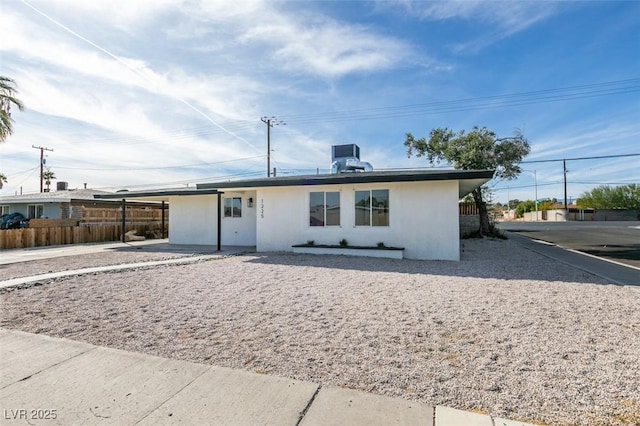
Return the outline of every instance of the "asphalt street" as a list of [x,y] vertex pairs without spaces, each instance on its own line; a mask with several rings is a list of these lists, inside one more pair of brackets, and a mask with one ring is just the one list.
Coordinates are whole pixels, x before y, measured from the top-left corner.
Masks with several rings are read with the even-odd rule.
[[562,247],[571,249],[613,261],[640,268],[640,222],[635,221],[623,222],[593,222],[502,222],[497,225],[500,230],[514,232],[527,237],[555,244]]

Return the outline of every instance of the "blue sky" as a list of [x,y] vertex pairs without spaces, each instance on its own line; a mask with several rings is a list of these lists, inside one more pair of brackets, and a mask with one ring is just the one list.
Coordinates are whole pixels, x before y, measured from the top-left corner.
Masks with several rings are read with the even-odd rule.
[[[87,187],[106,190],[178,187],[228,179],[266,176],[266,126],[259,117],[272,116],[287,124],[271,128],[272,163],[279,175],[327,172],[331,164],[330,147],[334,144],[357,143],[363,159],[378,169],[429,167],[424,158],[406,158],[405,133],[427,137],[431,128],[446,127],[456,130],[483,125],[506,137],[521,128],[533,146],[528,161],[640,153],[640,1],[497,2],[493,1],[295,1],[93,0],[3,0],[0,16],[0,74],[14,78],[27,111],[14,111],[15,132],[0,148],[0,171],[9,178],[0,195],[39,192],[39,151],[31,146],[48,146],[47,166],[71,188]],[[568,196],[572,199],[599,184],[640,183],[640,156],[567,162]],[[492,182],[494,200],[534,199],[534,170],[539,198],[563,198],[562,162],[523,164],[526,171],[513,182]]]

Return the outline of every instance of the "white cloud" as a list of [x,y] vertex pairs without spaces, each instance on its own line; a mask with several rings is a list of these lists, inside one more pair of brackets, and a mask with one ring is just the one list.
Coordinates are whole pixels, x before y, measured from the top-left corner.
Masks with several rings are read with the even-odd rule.
[[[417,56],[412,46],[401,39],[380,34],[374,28],[340,22],[322,15],[312,13],[288,12],[286,2],[251,2],[234,3],[216,1],[199,4],[186,9],[190,19],[188,25],[183,22],[166,31],[173,38],[195,38],[201,40],[200,51],[222,52],[231,45],[240,51],[250,52],[253,66],[272,68],[327,78],[338,78],[352,73],[380,71],[402,67],[404,61]],[[415,61],[427,65],[434,61],[416,57]],[[220,34],[228,45],[220,43]],[[263,61],[269,61],[268,67]]]
[[385,8],[396,6],[400,6],[411,15],[421,20],[430,21],[462,20],[469,21],[482,26],[490,27],[489,31],[480,35],[476,34],[468,41],[453,45],[453,51],[458,52],[476,52],[507,37],[524,30],[557,13],[558,5],[552,2],[473,0],[461,0],[431,1],[427,2],[403,0],[391,1],[384,0],[379,3],[380,7]]
[[[181,8],[185,0],[93,0],[89,1],[83,0],[57,0],[53,2],[46,0],[25,0],[26,7],[31,4],[31,9],[37,9],[37,13],[47,15],[50,19],[61,20],[86,19],[98,21],[104,25],[108,25],[126,33],[134,33],[143,25],[150,22],[160,14]],[[70,15],[69,11],[76,12]]]
[[369,28],[353,25],[344,25],[336,21],[325,19],[315,19],[311,22],[282,21],[263,24],[259,23],[242,35],[241,40],[246,43],[251,41],[271,45],[274,50],[272,58],[274,65],[301,73],[310,73],[327,77],[337,77],[358,72],[378,71],[401,67],[404,60],[414,56],[413,48],[408,44],[398,39],[380,36]]

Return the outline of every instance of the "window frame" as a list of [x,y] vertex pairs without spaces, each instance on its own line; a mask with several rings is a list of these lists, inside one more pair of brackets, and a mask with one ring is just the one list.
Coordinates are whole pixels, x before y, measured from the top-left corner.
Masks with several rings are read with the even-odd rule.
[[[341,197],[341,191],[310,191],[308,199],[309,201],[308,206],[308,210],[307,225],[312,228],[330,228],[341,227],[341,206],[342,202]],[[313,194],[322,194],[322,224],[315,224],[315,225],[311,223],[312,215],[312,200]],[[337,223],[328,224],[328,213],[327,215],[329,205],[327,201],[328,194],[337,194]],[[334,207],[334,204],[330,205]]]
[[[354,227],[390,227],[390,189],[364,189],[360,190],[354,190]],[[363,199],[368,201],[368,205],[363,205],[364,210],[368,212],[368,217],[362,216],[367,223],[359,223],[358,208],[358,203],[363,200],[361,196],[359,198],[358,193],[368,193],[368,195]],[[386,206],[380,207],[379,205],[373,206],[373,196],[374,192],[379,192],[384,190],[386,193]],[[374,218],[374,210],[380,211],[378,210],[383,209],[382,213],[386,215],[386,223],[383,224],[375,223]]]
[[[28,204],[27,207],[27,217],[30,219],[40,219],[44,217],[44,204]],[[34,214],[32,217],[31,213],[32,207],[34,210]],[[40,212],[40,215],[38,215],[38,212]]]
[[[223,197],[223,218],[242,218],[242,197]],[[227,201],[231,202],[229,206],[227,206]],[[236,200],[238,201],[238,206],[235,205]],[[237,207],[238,215],[235,214]],[[226,213],[230,212],[230,214]]]

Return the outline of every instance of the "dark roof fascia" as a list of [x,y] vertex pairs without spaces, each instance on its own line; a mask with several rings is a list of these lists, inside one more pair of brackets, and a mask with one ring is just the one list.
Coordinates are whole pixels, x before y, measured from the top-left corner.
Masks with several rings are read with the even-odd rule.
[[[90,205],[102,207],[109,207],[120,208],[121,204],[121,200],[91,199],[86,199],[74,199],[70,200],[70,204],[77,206],[86,206]],[[127,205],[133,207],[144,207],[161,208],[161,202],[147,201],[127,201]]]
[[50,203],[68,203],[72,200],[79,200],[84,199],[93,200],[95,195],[100,195],[96,193],[90,193],[85,190],[77,190],[78,194],[73,194],[77,191],[60,191],[36,193],[22,195],[6,196],[0,197],[0,204],[27,204]]
[[203,189],[205,190],[196,189],[194,190],[177,190],[155,191],[141,191],[123,192],[111,194],[106,194],[94,195],[95,199],[128,199],[135,198],[158,197],[181,196],[203,195],[216,194],[219,192],[214,189]]
[[250,180],[197,184],[198,190],[211,189],[272,187],[291,186],[327,185],[338,184],[375,183],[408,182],[454,180],[489,179],[493,178],[494,170],[448,170],[435,172],[430,170],[428,171],[396,172],[366,172],[299,176],[293,177],[283,177],[265,178]]

